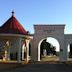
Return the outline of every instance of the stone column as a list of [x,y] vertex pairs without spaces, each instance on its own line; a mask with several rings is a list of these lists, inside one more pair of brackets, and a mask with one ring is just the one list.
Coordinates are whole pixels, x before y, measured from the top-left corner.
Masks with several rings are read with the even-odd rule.
[[26,42],[26,62],[30,61],[29,60],[29,44],[30,40],[27,39]]
[[7,59],[7,50],[5,50],[5,54],[3,60],[6,61]]
[[65,40],[64,45],[64,61],[67,61],[68,56],[67,49],[68,44],[67,44]]
[[60,43],[60,61],[62,62],[66,62],[67,60],[67,48],[65,42],[62,40]]
[[7,54],[7,60],[10,60],[10,47],[8,47]]
[[5,55],[4,60],[10,60],[10,42],[8,41],[6,41],[5,50]]
[[31,60],[32,62],[36,61],[40,61],[40,44],[38,47],[39,39],[37,36],[33,38],[32,42],[31,46],[32,44],[31,51]]
[[21,38],[18,38],[17,42],[18,52],[18,63],[21,63]]
[[25,44],[23,44],[22,49],[22,60],[24,60],[24,54]]

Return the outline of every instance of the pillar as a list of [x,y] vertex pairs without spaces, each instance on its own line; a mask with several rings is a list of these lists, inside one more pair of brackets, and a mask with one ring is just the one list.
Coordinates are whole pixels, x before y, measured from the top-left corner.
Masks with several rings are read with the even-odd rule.
[[62,62],[66,62],[67,60],[67,45],[66,45],[64,41],[63,43],[63,39],[60,44],[60,61]]
[[18,63],[21,63],[21,38],[18,38],[17,42],[18,52],[18,57],[17,60],[18,58]]
[[29,44],[30,40],[27,39],[26,42],[26,62],[30,61],[29,60]]
[[5,50],[5,54],[3,60],[6,61],[7,59],[7,50]]
[[10,47],[8,47],[7,54],[7,60],[10,60]]
[[25,44],[23,44],[22,49],[22,60],[24,60],[24,54],[25,50],[24,52],[25,48]]
[[35,39],[35,36],[33,40],[30,41],[32,42],[31,45],[32,45],[31,50],[31,60],[32,62],[36,61],[40,61],[40,48],[38,46],[38,40],[37,42],[38,38],[36,37]]
[[3,60],[8,61],[6,60],[10,60],[10,41],[6,41],[5,50],[5,55],[3,59]]

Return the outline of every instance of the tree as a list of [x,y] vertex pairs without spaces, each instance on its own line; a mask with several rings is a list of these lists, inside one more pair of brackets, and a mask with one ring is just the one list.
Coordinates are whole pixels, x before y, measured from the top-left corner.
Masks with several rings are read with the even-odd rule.
[[45,38],[41,44],[41,53],[43,56],[43,50],[46,49],[47,53],[47,55],[49,55],[51,51],[50,46],[52,45],[50,43],[46,42],[46,40]]
[[43,49],[47,49],[46,39],[44,39],[41,44],[41,48],[40,46],[41,50],[41,54],[43,55]]
[[41,55],[43,55],[43,50],[46,49],[47,53],[47,55],[54,54],[52,55],[56,55],[56,47],[52,45],[48,42],[47,43],[45,38],[41,44]]

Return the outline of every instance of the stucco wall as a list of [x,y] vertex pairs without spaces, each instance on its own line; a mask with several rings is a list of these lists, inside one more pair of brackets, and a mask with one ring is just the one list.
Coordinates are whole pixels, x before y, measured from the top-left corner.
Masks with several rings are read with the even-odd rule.
[[56,38],[59,42],[60,46],[60,54],[59,55],[60,61],[65,61],[66,60],[66,56],[64,55],[67,53],[63,53],[67,50],[65,49],[64,48],[64,31],[65,25],[34,25],[35,33],[34,32],[33,43],[33,47],[32,52],[33,50],[32,59],[35,61],[40,61],[40,50],[39,52],[40,49],[38,47],[39,43],[43,38],[52,37]]

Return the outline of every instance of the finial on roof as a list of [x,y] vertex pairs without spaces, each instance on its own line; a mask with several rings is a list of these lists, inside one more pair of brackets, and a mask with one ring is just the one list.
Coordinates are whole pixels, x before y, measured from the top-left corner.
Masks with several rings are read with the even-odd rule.
[[14,10],[10,13],[12,13],[12,16],[14,16]]

